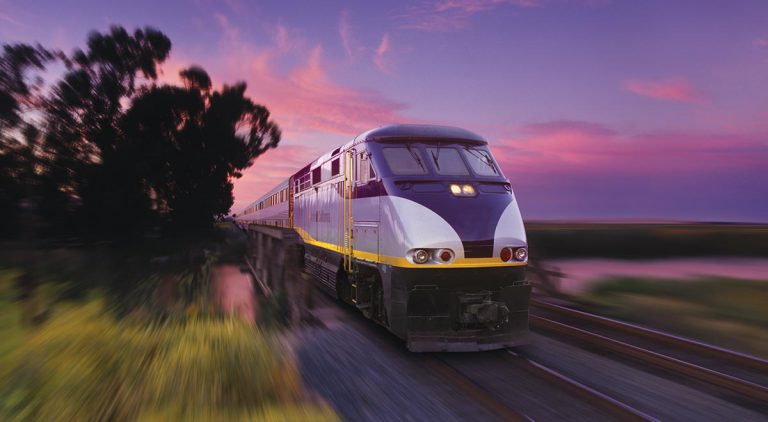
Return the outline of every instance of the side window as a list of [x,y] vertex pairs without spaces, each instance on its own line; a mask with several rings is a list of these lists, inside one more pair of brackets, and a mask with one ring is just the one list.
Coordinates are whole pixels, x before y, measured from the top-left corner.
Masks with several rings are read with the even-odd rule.
[[321,167],[318,167],[313,170],[312,171],[312,185],[320,183],[321,179]]
[[370,160],[368,157],[366,152],[362,152],[358,154],[358,182],[362,183],[366,183],[370,179],[371,169]]
[[340,161],[338,157],[331,162],[331,175],[332,177],[338,175],[340,171]]

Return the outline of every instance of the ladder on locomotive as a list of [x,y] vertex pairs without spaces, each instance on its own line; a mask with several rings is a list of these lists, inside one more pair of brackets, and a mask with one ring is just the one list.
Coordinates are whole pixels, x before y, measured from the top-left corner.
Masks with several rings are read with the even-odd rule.
[[355,149],[351,148],[344,152],[344,172],[343,176],[342,211],[343,228],[342,241],[343,269],[349,274],[353,273],[354,242],[354,223],[352,209],[353,192],[355,168]]

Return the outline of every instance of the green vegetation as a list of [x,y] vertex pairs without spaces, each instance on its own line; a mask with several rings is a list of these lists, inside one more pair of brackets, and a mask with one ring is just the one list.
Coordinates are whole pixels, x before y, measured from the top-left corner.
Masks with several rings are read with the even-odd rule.
[[22,312],[21,307],[14,303],[12,284],[18,273],[5,270],[0,272],[0,339],[0,362],[3,362],[6,357],[12,352],[18,348],[23,341],[25,332],[19,323],[22,319]]
[[715,278],[693,280],[665,280],[626,278],[615,278],[596,284],[589,293],[579,299],[591,311],[697,339],[729,348],[768,357],[768,282]]
[[208,275],[216,263],[242,257],[245,246],[241,234],[224,225],[212,238],[156,241],[146,245],[67,248],[27,251],[17,258],[4,254],[0,267],[12,268],[0,272],[0,421],[45,420],[57,421],[84,420],[142,421],[189,420],[211,421],[230,420],[338,420],[333,411],[321,402],[309,400],[291,353],[270,330],[218,314],[209,297]]
[[526,223],[526,229],[533,258],[570,258],[599,257],[629,259],[718,256],[768,257],[768,225],[728,224],[598,224],[576,223]]
[[16,351],[3,359],[0,389],[0,420],[78,420],[195,419],[199,420],[258,419],[289,420],[301,415],[332,421],[334,413],[320,405],[304,404],[299,376],[287,352],[267,334],[233,319],[192,318],[186,321],[149,325],[128,320],[115,321],[99,301],[90,301],[86,304],[64,308],[47,324],[31,333]]

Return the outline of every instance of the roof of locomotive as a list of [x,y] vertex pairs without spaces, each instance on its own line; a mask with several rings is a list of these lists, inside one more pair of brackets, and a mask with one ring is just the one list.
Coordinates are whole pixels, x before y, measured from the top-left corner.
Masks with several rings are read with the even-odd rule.
[[356,139],[357,142],[367,142],[376,141],[380,142],[414,140],[445,140],[477,144],[487,144],[487,141],[482,137],[470,131],[460,128],[447,126],[404,124],[398,124],[385,126],[370,130],[360,135]]

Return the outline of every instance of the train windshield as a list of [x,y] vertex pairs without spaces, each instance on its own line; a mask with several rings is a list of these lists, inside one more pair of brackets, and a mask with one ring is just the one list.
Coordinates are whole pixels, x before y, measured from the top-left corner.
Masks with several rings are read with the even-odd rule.
[[434,166],[436,172],[441,175],[464,176],[469,176],[469,171],[456,149],[452,148],[440,147],[439,145],[436,147],[430,147],[426,148],[428,154]]
[[475,174],[479,176],[499,176],[501,175],[490,153],[487,149],[480,147],[465,146],[463,149],[464,156]]
[[405,147],[387,147],[383,148],[383,154],[392,173],[399,175],[420,175],[427,174],[427,169],[425,165],[420,152],[417,148],[408,145]]

